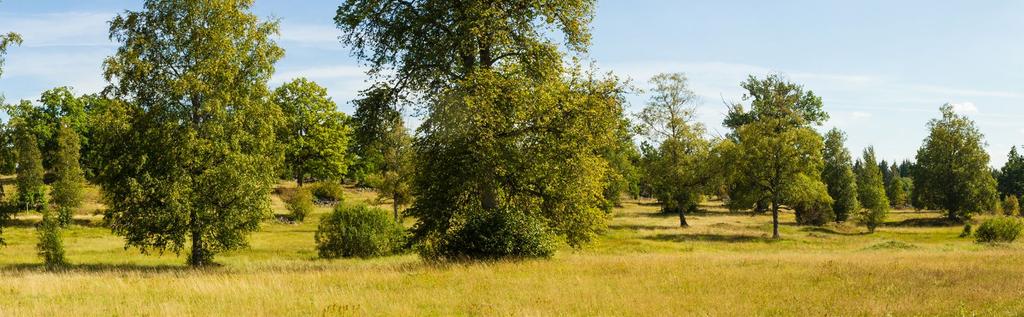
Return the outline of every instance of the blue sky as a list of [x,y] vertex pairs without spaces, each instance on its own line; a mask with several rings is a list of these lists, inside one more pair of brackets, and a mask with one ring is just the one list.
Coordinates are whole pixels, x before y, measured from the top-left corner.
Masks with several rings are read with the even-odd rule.
[[[1011,145],[1024,144],[1024,18],[1024,1],[646,1],[600,0],[593,26],[593,45],[587,56],[601,68],[629,78],[642,89],[652,75],[662,72],[684,72],[702,100],[697,112],[712,134],[726,133],[720,124],[726,110],[723,101],[741,101],[740,83],[749,74],[762,75],[777,71],[821,95],[832,118],[822,129],[838,126],[849,134],[848,147],[857,155],[864,146],[874,145],[881,158],[892,160],[912,158],[926,135],[926,122],[938,115],[938,107],[952,102],[960,112],[974,119],[986,137],[993,166],[1001,166]],[[80,93],[98,92],[105,84],[100,75],[102,60],[116,48],[107,38],[107,21],[121,11],[140,8],[142,1],[65,1],[5,0],[0,3],[0,31],[17,31],[26,38],[23,47],[11,49],[0,89],[9,101],[38,98],[39,92],[56,86],[71,85]],[[360,66],[336,39],[339,34],[331,22],[339,1],[257,1],[254,9],[259,16],[281,18],[280,44],[288,55],[279,63],[272,85],[303,75],[326,86],[343,111],[351,113],[350,100],[367,85]],[[629,98],[633,111],[642,107],[647,97],[640,93]]]

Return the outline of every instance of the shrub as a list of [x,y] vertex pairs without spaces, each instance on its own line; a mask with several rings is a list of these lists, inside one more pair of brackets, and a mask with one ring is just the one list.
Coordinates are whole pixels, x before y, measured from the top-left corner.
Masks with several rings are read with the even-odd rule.
[[972,232],[972,226],[970,223],[966,223],[968,224],[965,224],[961,233],[959,237],[961,238],[965,238],[971,236]]
[[873,209],[865,209],[861,214],[861,222],[868,228],[869,232],[874,233],[876,228],[883,223],[887,215],[887,211],[883,208],[877,208]]
[[37,228],[38,241],[37,248],[38,254],[44,261],[44,265],[49,269],[54,269],[62,267],[67,264],[64,257],[64,250],[60,230],[60,226],[57,219],[52,215],[52,211],[45,211],[42,221]]
[[57,222],[59,226],[63,228],[68,226],[72,223],[73,219],[73,209],[68,207],[58,206],[57,209]]
[[799,225],[822,226],[835,220],[835,214],[829,204],[796,204],[794,208],[796,216],[796,220]]
[[287,209],[289,210],[291,220],[300,222],[304,221],[305,217],[313,211],[313,194],[307,189],[300,188],[289,195],[285,201]]
[[315,236],[319,256],[323,258],[358,257],[362,258],[387,255],[399,250],[404,243],[404,228],[393,220],[384,210],[363,205],[353,206],[338,205],[332,213],[322,218]]
[[1024,229],[1024,225],[1019,219],[1008,217],[997,217],[985,221],[978,227],[975,233],[976,239],[978,243],[995,242],[1013,242],[1020,234],[1022,229]]
[[1008,195],[1004,200],[1002,204],[1004,214],[1010,216],[1020,216],[1020,210],[1018,199],[1015,195]]
[[332,182],[323,182],[314,187],[312,194],[318,201],[332,203],[338,203],[343,202],[344,196],[344,191],[342,185]]
[[500,210],[490,213],[481,213],[469,218],[465,224],[450,237],[429,248],[423,249],[424,257],[449,260],[486,260],[532,258],[547,258],[553,255],[556,245],[553,236],[548,230],[546,226],[537,219],[529,217],[520,212],[505,210]]

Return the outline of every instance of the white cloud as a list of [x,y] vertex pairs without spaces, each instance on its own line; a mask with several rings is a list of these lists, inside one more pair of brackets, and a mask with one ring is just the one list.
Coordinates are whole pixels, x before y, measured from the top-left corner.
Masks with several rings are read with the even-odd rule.
[[954,111],[960,114],[965,114],[978,113],[979,111],[976,105],[972,102],[962,102],[960,103],[950,103]]
[[270,82],[281,83],[295,78],[304,77],[308,79],[315,80],[349,78],[366,78],[366,69],[361,67],[349,65],[334,65],[330,66],[322,66],[293,69],[282,71],[276,74]]
[[862,119],[869,118],[873,115],[872,114],[868,112],[858,111],[853,111],[855,112],[851,112],[850,116],[854,119]]
[[970,89],[946,87],[930,85],[913,85],[911,88],[918,91],[926,93],[934,94],[970,97],[986,97],[1009,98],[1024,98],[1024,93],[1007,91]]
[[290,23],[287,21],[281,21],[280,28],[280,38],[281,42],[301,46],[335,50],[347,50],[348,48],[341,44],[338,37],[342,34],[340,30],[329,24],[314,24]]
[[109,31],[108,21],[117,14],[108,12],[60,12],[56,13],[19,15],[0,14],[0,30],[17,32],[22,35],[25,42],[21,45],[27,47],[72,46],[113,46],[114,44],[108,39]]

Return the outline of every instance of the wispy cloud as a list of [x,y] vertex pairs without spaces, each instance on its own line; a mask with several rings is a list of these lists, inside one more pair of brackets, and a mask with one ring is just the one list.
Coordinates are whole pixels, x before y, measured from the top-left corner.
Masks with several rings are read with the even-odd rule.
[[953,111],[962,114],[969,114],[978,113],[979,111],[976,105],[972,102],[960,102],[958,103],[951,103]]
[[291,23],[288,21],[281,21],[280,28],[280,41],[285,44],[322,49],[341,50],[348,50],[340,42],[338,38],[341,34],[340,30],[329,24],[315,24]]
[[56,46],[63,47],[86,46],[114,46],[108,39],[109,30],[108,21],[112,19],[116,14],[112,12],[62,12],[58,13],[34,14],[23,15],[0,14],[0,30],[18,32],[24,37],[23,47],[49,47]]

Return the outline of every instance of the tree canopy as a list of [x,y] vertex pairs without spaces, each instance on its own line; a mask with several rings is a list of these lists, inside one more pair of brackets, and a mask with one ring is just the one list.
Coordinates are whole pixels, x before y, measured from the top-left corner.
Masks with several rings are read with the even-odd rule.
[[832,207],[835,216],[835,220],[841,222],[846,220],[860,209],[856,175],[854,175],[852,158],[845,144],[846,134],[834,127],[825,136],[823,156],[824,165],[822,173],[822,180],[826,184],[829,194],[834,200]]
[[1000,170],[998,181],[998,191],[1004,196],[1015,196],[1019,197],[1024,196],[1024,155],[1019,154],[1015,145],[1010,150],[1006,163]]
[[348,125],[348,116],[337,110],[337,106],[327,94],[327,90],[319,85],[304,78],[299,78],[280,86],[274,91],[273,100],[281,109],[284,115],[284,123],[277,134],[284,147],[285,165],[301,187],[307,176],[315,178],[339,181],[346,172],[349,165],[347,151],[351,130]]
[[940,108],[942,117],[928,122],[929,135],[924,141],[916,156],[917,165],[914,170],[914,184],[915,194],[925,207],[940,209],[946,212],[949,219],[962,221],[971,217],[974,213],[989,210],[997,202],[995,181],[989,170],[989,156],[984,149],[983,136],[972,121],[964,116],[956,113],[951,105],[947,104]]
[[257,229],[261,220],[270,215],[269,197],[281,153],[275,138],[275,129],[281,125],[281,112],[271,101],[267,83],[283,51],[270,38],[277,33],[277,23],[260,20],[249,12],[253,1],[164,1],[148,0],[141,11],[127,11],[110,21],[110,37],[121,45],[105,62],[105,77],[111,83],[106,91],[120,101],[106,105],[98,116],[105,129],[96,136],[101,139],[102,166],[97,177],[109,209],[105,215],[113,231],[125,237],[127,246],[139,247],[144,253],[154,249],[180,252],[189,240],[188,264],[198,266],[211,264],[215,253],[247,245],[244,235]]

